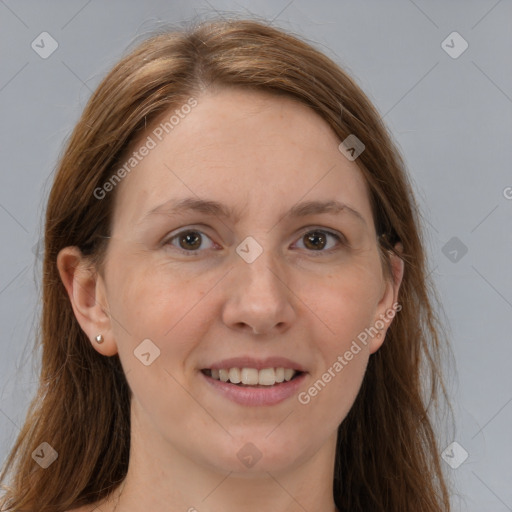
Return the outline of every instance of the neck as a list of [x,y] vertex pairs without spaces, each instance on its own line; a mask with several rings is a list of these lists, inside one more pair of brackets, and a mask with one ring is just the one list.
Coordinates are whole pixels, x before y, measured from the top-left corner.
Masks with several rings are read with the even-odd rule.
[[147,436],[147,425],[143,426],[134,418],[132,430],[129,468],[125,479],[106,505],[102,505],[101,510],[108,512],[140,512],[148,510],[155,512],[212,512],[221,510],[225,512],[254,512],[264,510],[276,512],[303,512],[307,510],[336,512],[333,497],[333,484],[334,453],[336,441],[335,435],[313,455],[278,471],[267,469],[257,472],[221,471],[183,454],[157,435]]

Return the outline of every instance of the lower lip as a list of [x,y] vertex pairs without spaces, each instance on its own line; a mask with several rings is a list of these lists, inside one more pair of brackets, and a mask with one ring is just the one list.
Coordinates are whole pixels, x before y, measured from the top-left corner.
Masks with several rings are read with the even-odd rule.
[[297,394],[298,389],[305,379],[306,373],[302,373],[297,377],[291,380],[273,386],[263,387],[244,387],[214,379],[201,372],[198,373],[218,392],[230,400],[241,405],[252,406],[262,406],[275,405]]

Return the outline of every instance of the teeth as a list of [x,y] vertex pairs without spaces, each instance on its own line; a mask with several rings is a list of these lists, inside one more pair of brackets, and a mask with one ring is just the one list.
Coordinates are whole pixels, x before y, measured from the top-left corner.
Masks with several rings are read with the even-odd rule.
[[265,385],[270,386],[275,384],[276,378],[275,371],[272,367],[267,369],[261,369],[259,372],[259,384],[261,385]]
[[258,383],[258,371],[257,369],[249,368],[242,368],[241,371],[241,382],[246,385],[257,385]]
[[211,369],[211,377],[222,382],[230,382],[234,384],[271,386],[277,383],[281,383],[285,381],[290,381],[297,372],[293,369],[280,367],[278,368],[267,368],[259,370],[252,368],[247,368]]
[[239,368],[231,368],[229,371],[229,379],[231,383],[237,384],[241,382],[241,372]]
[[295,373],[296,372],[292,369],[287,368],[285,369],[284,370],[284,377],[286,381],[290,381]]

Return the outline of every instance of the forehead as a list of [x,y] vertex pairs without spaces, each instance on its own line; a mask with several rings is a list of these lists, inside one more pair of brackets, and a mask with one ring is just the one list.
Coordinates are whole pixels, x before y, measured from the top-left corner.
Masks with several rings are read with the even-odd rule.
[[157,119],[131,148],[131,153],[145,145],[153,146],[118,186],[113,224],[137,222],[150,211],[171,198],[192,196],[224,203],[234,210],[258,214],[260,218],[275,215],[285,206],[289,208],[299,201],[325,199],[338,200],[350,206],[355,205],[365,218],[371,219],[371,209],[364,179],[358,166],[345,158],[338,149],[340,141],[325,121],[311,109],[291,98],[235,88],[212,91],[194,98],[198,103],[191,109],[172,108]]

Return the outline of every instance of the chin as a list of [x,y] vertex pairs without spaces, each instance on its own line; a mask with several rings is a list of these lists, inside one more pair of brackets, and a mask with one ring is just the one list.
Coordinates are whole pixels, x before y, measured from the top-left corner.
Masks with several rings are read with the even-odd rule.
[[[292,467],[300,464],[301,460],[306,460],[315,452],[314,447],[305,447],[298,438],[296,443],[290,441],[290,437],[276,435],[274,439],[270,439],[273,434],[268,433],[272,431],[267,429],[264,435],[259,434],[252,436],[248,435],[230,438],[225,444],[217,444],[216,455],[214,459],[208,458],[208,465],[214,466],[218,470],[229,472],[245,478],[268,476],[268,472],[275,473],[288,470]],[[307,439],[309,435],[302,438]]]

